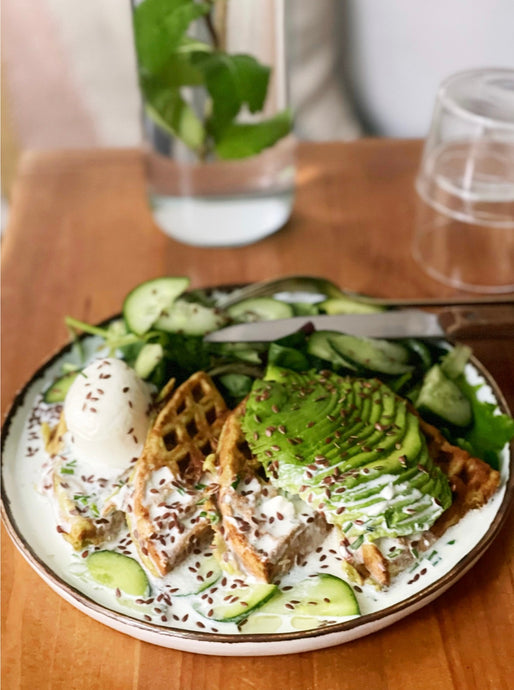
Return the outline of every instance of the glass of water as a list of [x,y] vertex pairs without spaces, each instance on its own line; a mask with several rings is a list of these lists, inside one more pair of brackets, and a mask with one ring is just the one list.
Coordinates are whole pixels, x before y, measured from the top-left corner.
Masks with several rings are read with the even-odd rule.
[[195,0],[133,0],[133,21],[140,90],[142,96],[149,202],[157,225],[168,235],[187,244],[202,246],[235,246],[254,242],[280,229],[288,220],[292,210],[295,174],[295,144],[292,132],[292,118],[288,103],[285,34],[285,0],[212,0],[200,3]]
[[475,69],[456,74],[443,82],[438,92],[430,131],[426,141],[416,184],[419,200],[415,222],[413,253],[422,268],[437,280],[461,289],[489,293],[514,291],[514,69]]

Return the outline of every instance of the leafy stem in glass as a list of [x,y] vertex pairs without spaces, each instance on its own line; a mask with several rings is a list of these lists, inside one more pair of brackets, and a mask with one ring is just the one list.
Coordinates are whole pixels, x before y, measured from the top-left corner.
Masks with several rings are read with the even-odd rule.
[[226,24],[228,3],[239,0],[210,0],[202,3],[191,0],[143,0],[135,6],[133,17],[140,86],[147,115],[163,129],[177,138],[192,152],[199,161],[249,158],[272,146],[292,131],[292,116],[289,109],[285,108],[268,117],[263,114],[272,76],[272,67],[261,63],[254,55],[226,51]]

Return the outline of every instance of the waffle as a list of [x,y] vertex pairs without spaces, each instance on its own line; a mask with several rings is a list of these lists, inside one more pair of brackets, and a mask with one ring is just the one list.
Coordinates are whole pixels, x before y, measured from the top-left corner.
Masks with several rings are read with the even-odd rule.
[[285,497],[259,475],[259,463],[252,455],[241,428],[241,419],[245,411],[244,400],[229,416],[222,431],[218,448],[218,468],[220,481],[219,502],[224,537],[241,567],[260,581],[270,582],[289,570],[296,563],[302,563],[306,555],[317,547],[327,535],[329,527],[321,514],[313,511],[298,497]]
[[224,401],[207,374],[198,371],[177,389],[161,409],[149,433],[141,455],[135,465],[131,481],[132,493],[127,505],[127,520],[133,538],[147,567],[157,576],[162,576],[184,559],[194,546],[212,537],[212,517],[216,510],[211,496],[218,488],[204,468],[214,456],[223,424],[228,411]]
[[427,440],[429,452],[448,478],[453,496],[452,504],[435,523],[431,530],[435,536],[439,537],[451,526],[457,523],[469,510],[479,508],[486,504],[499,487],[501,475],[484,461],[473,457],[466,451],[449,443],[437,428],[420,419],[420,426]]

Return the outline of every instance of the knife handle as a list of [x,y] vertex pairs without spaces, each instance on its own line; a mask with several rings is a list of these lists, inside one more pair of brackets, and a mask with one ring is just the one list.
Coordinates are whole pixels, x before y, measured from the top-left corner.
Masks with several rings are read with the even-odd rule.
[[514,305],[504,305],[498,304],[493,306],[453,307],[441,311],[439,315],[439,321],[447,336],[453,339],[514,338]]

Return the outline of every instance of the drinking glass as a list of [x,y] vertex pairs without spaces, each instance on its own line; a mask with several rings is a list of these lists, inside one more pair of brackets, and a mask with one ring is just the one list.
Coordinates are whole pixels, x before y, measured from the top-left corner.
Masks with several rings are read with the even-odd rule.
[[487,293],[514,291],[514,69],[474,69],[456,74],[443,81],[438,92],[430,130],[424,149],[416,184],[419,199],[415,224],[413,253],[422,268],[439,281],[463,289]]
[[243,245],[256,241],[280,229],[289,218],[293,204],[295,169],[295,144],[292,132],[292,117],[289,109],[286,61],[284,0],[212,0],[200,4],[193,0],[133,0],[133,18],[146,147],[146,167],[149,202],[157,225],[168,235],[187,244],[202,246],[222,246]]

